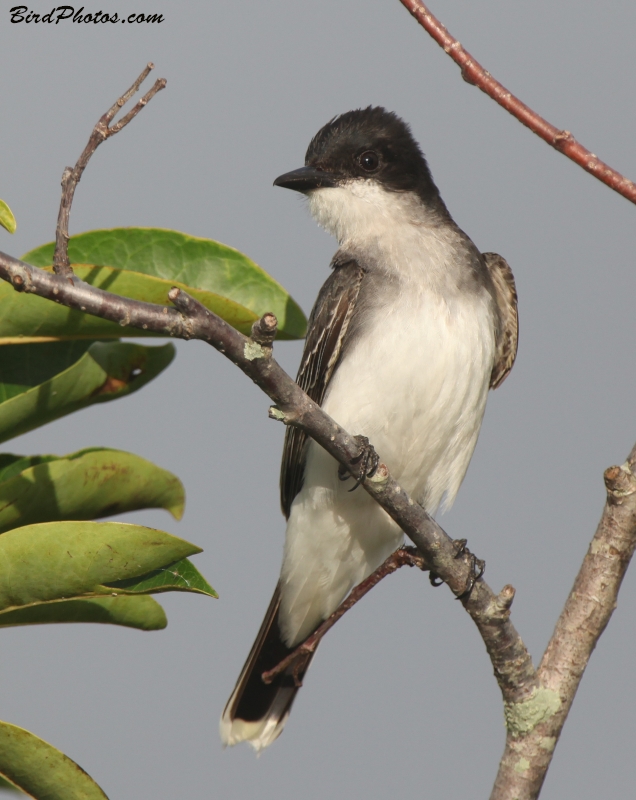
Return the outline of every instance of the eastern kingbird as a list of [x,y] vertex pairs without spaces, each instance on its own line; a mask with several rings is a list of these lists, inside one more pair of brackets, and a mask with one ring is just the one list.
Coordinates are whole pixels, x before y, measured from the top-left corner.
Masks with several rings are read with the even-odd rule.
[[[297,383],[347,431],[368,437],[399,484],[430,513],[451,505],[463,479],[478,438],[489,388],[499,387],[511,369],[517,352],[517,298],[512,272],[501,255],[481,253],[450,216],[408,125],[382,107],[370,107],[336,116],[315,135],[308,148],[304,167],[278,177],[274,184],[304,193],[315,221],[336,237],[339,247],[310,316],[308,331]],[[266,686],[260,674],[273,668],[333,612],[353,587],[369,575],[403,542],[403,532],[365,491],[349,492],[350,486],[340,480],[337,462],[298,428],[287,428],[280,479],[282,507],[288,522],[280,579],[258,635],[222,717],[219,729],[224,745],[247,741],[258,751],[272,743],[282,731],[298,689],[290,669]]]

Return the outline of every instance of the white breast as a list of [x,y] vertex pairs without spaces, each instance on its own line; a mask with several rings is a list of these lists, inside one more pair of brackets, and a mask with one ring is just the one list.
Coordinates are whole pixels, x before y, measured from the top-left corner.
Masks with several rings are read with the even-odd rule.
[[[495,351],[492,299],[486,290],[460,291],[456,273],[457,252],[452,234],[412,222],[414,216],[380,195],[372,195],[371,210],[365,208],[365,199],[356,197],[353,207],[336,194],[344,189],[321,190],[339,213],[330,215],[312,198],[312,210],[332,220],[347,248],[355,249],[362,235],[367,256],[383,274],[378,285],[386,281],[387,291],[375,293],[363,329],[333,375],[322,407],[350,433],[366,435],[393,475],[414,498],[433,514],[442,500],[447,507],[453,502],[474,450],[484,412]],[[293,503],[288,523],[282,576],[281,628],[289,645],[298,642],[336,608],[350,589],[374,570],[402,542],[402,533],[388,516],[362,489],[349,493],[353,481],[339,482],[336,462],[313,442],[308,447],[304,486]],[[391,194],[403,207],[408,198]]]
[[367,436],[397,479],[432,514],[445,496],[446,507],[451,504],[458,490],[474,448],[484,412],[494,355],[494,326],[487,298],[475,297],[445,301],[431,293],[414,291],[402,301],[377,309],[365,335],[361,337],[334,374],[323,406],[327,412],[350,432]]

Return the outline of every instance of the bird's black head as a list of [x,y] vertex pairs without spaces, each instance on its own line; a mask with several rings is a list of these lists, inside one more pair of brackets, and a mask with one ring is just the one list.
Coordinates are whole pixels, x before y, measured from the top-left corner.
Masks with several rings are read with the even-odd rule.
[[395,114],[380,107],[370,107],[350,111],[336,117],[319,130],[310,143],[305,157],[305,167],[283,175],[276,179],[275,184],[303,192],[318,188],[338,186],[355,179],[373,179],[390,191],[416,193],[426,203],[436,202],[439,198],[439,193],[434,183],[425,159],[407,124]]

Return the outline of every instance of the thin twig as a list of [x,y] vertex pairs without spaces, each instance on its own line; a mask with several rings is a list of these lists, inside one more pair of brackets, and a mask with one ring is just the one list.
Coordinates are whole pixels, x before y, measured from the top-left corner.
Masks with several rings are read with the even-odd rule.
[[74,168],[66,167],[62,177],[62,193],[56,230],[56,243],[53,261],[53,268],[56,273],[72,280],[73,273],[68,255],[69,231],[69,217],[76,187],[90,158],[101,143],[111,136],[117,133],[133,119],[157,92],[166,86],[166,79],[158,79],[150,90],[121,120],[111,127],[110,123],[116,114],[137,91],[155,65],[149,63],[127,92],[119,98],[113,106],[99,119],[92,132],[87,145],[78,160]]
[[274,668],[262,674],[263,683],[270,684],[277,675],[285,671],[290,665],[295,664],[293,674],[297,685],[301,685],[298,676],[302,673],[308,657],[313,653],[324,636],[341,618],[348,611],[356,604],[376,585],[384,578],[393,573],[403,566],[415,566],[425,571],[428,567],[425,560],[415,547],[402,547],[389,556],[372,574],[354,588],[347,597],[333,613],[303,642]]
[[460,67],[464,80],[475,85],[550,145],[565,155],[598,179],[630,201],[636,204],[636,184],[606,164],[577,141],[569,131],[559,129],[548,122],[512,94],[476,61],[434,16],[420,0],[399,0],[431,36]]

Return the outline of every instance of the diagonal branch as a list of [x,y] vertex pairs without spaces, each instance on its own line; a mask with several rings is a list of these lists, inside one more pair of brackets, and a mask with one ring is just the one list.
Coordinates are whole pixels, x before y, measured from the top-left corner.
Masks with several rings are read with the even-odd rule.
[[636,204],[636,184],[606,164],[577,141],[569,131],[559,129],[544,119],[511,93],[477,62],[431,13],[421,0],[399,0],[416,20],[460,67],[462,76],[467,82],[475,85],[550,145],[565,155],[591,174],[630,201]]
[[93,130],[86,146],[74,168],[66,167],[62,177],[62,193],[56,230],[56,243],[53,264],[54,273],[65,276],[68,280],[72,279],[73,273],[68,255],[69,229],[70,213],[76,187],[91,157],[99,145],[109,137],[116,134],[131,121],[152,98],[155,94],[166,86],[166,79],[158,79],[150,90],[124,117],[110,128],[110,124],[116,114],[137,91],[155,65],[149,63],[127,92],[119,98],[116,102],[99,120]]
[[[209,343],[233,362],[265,392],[276,405],[269,413],[273,418],[299,427],[311,436],[349,471],[360,452],[354,436],[343,429],[303,392],[272,356],[272,345],[277,325],[275,315],[267,314],[254,325],[252,338],[246,337],[189,295],[177,288],[170,289],[169,298],[177,309],[146,303],[115,295],[76,280],[71,284],[65,277],[31,266],[0,252],[0,277],[13,285],[15,289],[51,299],[70,308],[83,311],[123,325],[136,327],[177,338],[200,339]],[[535,690],[536,674],[526,647],[508,617],[515,590],[508,586],[497,596],[480,577],[468,596],[461,596],[472,576],[473,560],[469,553],[458,553],[456,544],[432,518],[392,478],[386,465],[380,464],[374,476],[365,480],[362,485],[398,524],[422,554],[432,570],[445,581],[460,600],[476,624],[486,645],[505,701],[512,703],[522,700]]]

